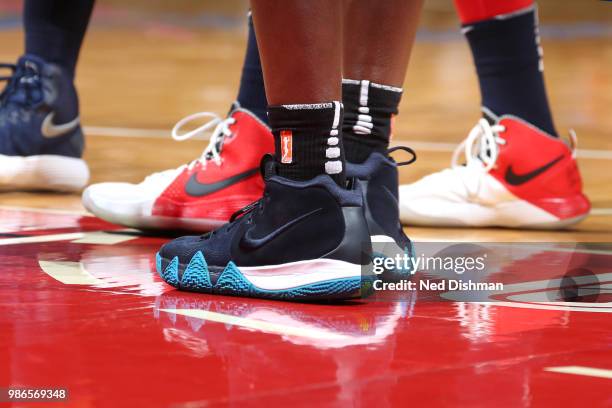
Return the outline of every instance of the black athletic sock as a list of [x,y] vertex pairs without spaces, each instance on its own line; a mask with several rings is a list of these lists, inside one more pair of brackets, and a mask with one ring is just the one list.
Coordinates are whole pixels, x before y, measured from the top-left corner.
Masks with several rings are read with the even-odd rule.
[[275,140],[276,160],[278,164],[278,174],[283,177],[296,180],[307,180],[322,174],[329,174],[339,185],[343,186],[345,181],[345,168],[341,126],[342,120],[342,104],[337,101],[325,103],[270,106],[268,112],[270,123]]
[[40,57],[45,60],[60,65],[73,78],[80,49],[89,21],[95,0],[26,0],[24,7],[24,19],[26,50],[26,54],[32,54]]
[[542,50],[539,43],[537,11],[534,7],[515,14],[464,25],[463,29],[471,48],[478,75],[483,106],[498,115],[509,114],[515,115],[531,123],[552,135],[557,135],[553,122],[546,94],[543,76]]
[[265,123],[268,123],[267,110],[267,102],[261,65],[251,14],[249,12],[248,21],[249,28],[246,53],[244,61],[237,100],[241,106],[251,111],[261,120]]
[[392,117],[398,113],[398,107],[402,93],[401,88],[378,84],[365,80],[360,81],[348,79],[343,79],[342,90],[344,109],[344,118],[342,126],[346,160],[352,163],[361,163],[366,160],[373,151],[378,151],[384,154],[389,146],[392,130]]

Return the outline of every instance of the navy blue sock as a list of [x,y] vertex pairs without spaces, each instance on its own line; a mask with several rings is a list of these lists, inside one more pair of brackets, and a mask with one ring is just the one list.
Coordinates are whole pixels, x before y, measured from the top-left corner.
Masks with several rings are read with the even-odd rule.
[[241,106],[251,111],[261,120],[265,123],[269,123],[267,115],[267,102],[261,65],[252,19],[249,13],[248,21],[249,27],[247,47],[237,100]]
[[24,7],[24,19],[26,50],[26,54],[32,54],[42,58],[48,62],[54,63],[62,67],[71,78],[73,78],[80,49],[84,37],[94,4],[94,0],[26,0]]
[[463,29],[471,48],[479,79],[482,101],[482,105],[498,115],[511,114],[522,118],[552,135],[557,136],[547,98],[543,76],[537,21],[537,12],[534,8],[520,14],[502,19],[492,19],[464,25]]

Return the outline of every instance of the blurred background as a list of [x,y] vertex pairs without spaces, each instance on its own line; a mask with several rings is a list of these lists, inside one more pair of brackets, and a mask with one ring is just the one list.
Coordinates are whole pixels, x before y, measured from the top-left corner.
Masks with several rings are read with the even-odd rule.
[[[212,111],[224,115],[236,96],[246,42],[247,0],[129,0],[99,0],[83,48],[77,74],[77,84],[80,92],[82,116],[89,139],[87,154],[93,170],[93,181],[116,179],[118,171],[124,180],[137,181],[152,171],[175,166],[197,157],[205,146],[199,141],[178,144],[170,140],[169,129],[183,116],[198,111]],[[569,127],[577,130],[581,149],[588,149],[590,155],[603,155],[606,159],[581,162],[585,175],[594,172],[612,174],[612,10],[612,2],[589,0],[541,0],[539,5],[546,80],[556,126],[563,135]],[[459,30],[459,23],[451,0],[426,0],[416,44],[409,68],[395,134],[396,142],[416,145],[421,160],[409,171],[402,172],[402,181],[406,182],[448,165],[451,148],[463,139],[479,116],[479,93],[474,69],[467,44]],[[0,5],[0,61],[13,63],[22,52],[21,1],[1,0]],[[597,205],[612,208],[612,195],[608,178],[595,183],[587,182],[587,189]],[[128,135],[153,137],[163,153],[152,160],[138,156],[141,139],[110,137]],[[120,140],[124,149],[118,152],[116,147]]]

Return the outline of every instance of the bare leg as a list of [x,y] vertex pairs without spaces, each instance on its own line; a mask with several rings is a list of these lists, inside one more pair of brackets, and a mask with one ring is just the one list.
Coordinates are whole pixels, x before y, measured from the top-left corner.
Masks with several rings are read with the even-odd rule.
[[335,0],[252,0],[252,11],[264,75],[267,98],[270,105],[305,103],[340,100],[341,63],[342,53],[341,31],[342,25],[342,2]]
[[374,152],[386,154],[392,131],[392,117],[398,113],[398,107],[402,93],[402,86],[416,32],[418,19],[424,0],[389,0],[384,2],[384,7],[379,3],[366,0],[344,0],[344,35],[343,64],[344,68],[343,93],[343,101],[345,112],[343,126],[346,158],[349,162],[358,163],[364,162]]
[[274,138],[278,175],[297,180],[307,180],[322,174],[328,174],[340,185],[344,184],[344,158],[341,133],[342,117],[341,93],[342,35],[342,2],[335,0],[252,0],[252,11],[263,70],[268,104],[268,114]]
[[400,87],[403,83],[416,32],[418,20],[422,6],[424,0],[387,0],[383,3],[366,0],[344,0],[344,21],[343,31],[344,37],[343,58],[344,78],[365,79],[374,82]]

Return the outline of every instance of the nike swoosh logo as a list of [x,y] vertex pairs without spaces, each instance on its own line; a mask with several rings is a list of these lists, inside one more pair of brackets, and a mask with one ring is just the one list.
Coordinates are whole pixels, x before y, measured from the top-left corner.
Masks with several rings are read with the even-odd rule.
[[197,172],[191,175],[185,187],[185,190],[188,195],[195,197],[201,197],[221,190],[230,186],[259,172],[259,168],[254,168],[225,179],[211,183],[201,183],[197,181]]
[[553,166],[558,162],[564,158],[563,154],[555,159],[548,163],[528,173],[522,174],[517,174],[513,172],[511,165],[507,170],[505,174],[505,180],[509,185],[517,186],[525,183],[536,177],[544,172]]
[[241,241],[242,245],[249,249],[255,249],[259,248],[273,240],[281,234],[296,224],[323,210],[322,208],[318,208],[314,210],[295,218],[287,223],[276,229],[272,232],[260,238],[251,237],[251,233],[252,229],[247,230]]
[[72,131],[79,125],[80,121],[80,117],[78,116],[71,121],[63,124],[53,124],[53,118],[56,112],[50,112],[45,118],[42,123],[41,128],[41,132],[43,136],[47,138],[51,138],[61,136]]

